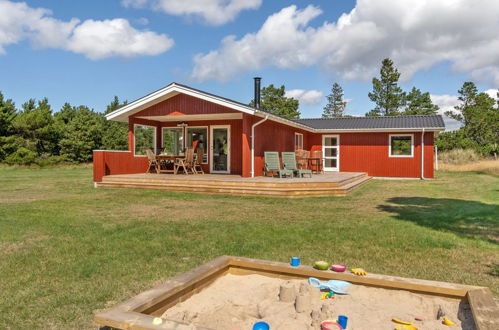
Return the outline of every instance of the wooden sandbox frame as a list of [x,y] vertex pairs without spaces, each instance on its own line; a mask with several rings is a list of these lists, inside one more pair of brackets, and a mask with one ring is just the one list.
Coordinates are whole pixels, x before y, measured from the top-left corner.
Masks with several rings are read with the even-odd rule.
[[[169,320],[165,321],[160,325],[153,325],[153,319],[160,316],[169,308],[187,299],[194,294],[199,292],[225,274],[245,275],[256,274],[287,279],[306,279],[311,276],[324,280],[336,279],[348,281],[354,284],[390,289],[399,289],[419,293],[460,299],[464,299],[470,304],[474,321],[478,330],[494,330],[499,329],[499,309],[490,290],[485,287],[472,286],[449,283],[373,274],[365,276],[358,276],[347,273],[337,273],[329,271],[320,271],[308,266],[293,267],[288,264],[284,263],[230,256],[221,256],[196,268],[179,275],[112,308],[95,314],[94,320],[98,325],[119,329],[180,329],[185,328],[186,324]],[[209,330],[200,326],[195,328]]]

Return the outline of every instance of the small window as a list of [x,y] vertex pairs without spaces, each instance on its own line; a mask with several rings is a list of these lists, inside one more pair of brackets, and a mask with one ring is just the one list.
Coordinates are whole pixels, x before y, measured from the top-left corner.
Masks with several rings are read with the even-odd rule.
[[390,135],[389,140],[389,157],[413,157],[413,134],[408,134],[406,135]]
[[138,156],[146,155],[146,149],[151,149],[154,153],[156,150],[156,128],[151,126],[139,125],[134,125],[134,154]]
[[295,150],[302,150],[303,148],[303,134],[299,133],[295,133]]
[[207,131],[207,127],[188,127],[186,133],[186,147],[194,147],[194,152],[197,153],[198,148],[202,148],[204,151],[203,159],[203,163],[208,163],[207,148],[207,140],[208,142],[207,135],[208,137]]
[[183,128],[163,128],[163,152],[169,155],[179,155],[183,150]]

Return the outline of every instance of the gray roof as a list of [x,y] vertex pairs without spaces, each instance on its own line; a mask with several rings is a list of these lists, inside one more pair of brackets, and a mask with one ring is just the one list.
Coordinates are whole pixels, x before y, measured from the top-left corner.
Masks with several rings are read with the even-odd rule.
[[304,119],[297,119],[292,121],[317,129],[333,129],[340,130],[363,129],[408,129],[413,128],[420,129],[424,128],[433,129],[440,129],[445,128],[445,124],[441,115],[412,115],[408,116],[391,116],[369,117],[340,117],[329,119],[316,118]]

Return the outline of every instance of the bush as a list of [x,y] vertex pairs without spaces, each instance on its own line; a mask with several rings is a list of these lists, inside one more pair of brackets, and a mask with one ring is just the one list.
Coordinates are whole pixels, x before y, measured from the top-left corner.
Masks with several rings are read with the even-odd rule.
[[20,147],[14,152],[6,157],[5,162],[6,163],[10,165],[30,165],[36,163],[38,157],[37,156],[36,152],[35,152],[24,147]]
[[482,159],[482,158],[477,152],[472,149],[455,149],[439,153],[438,157],[440,162],[447,164],[454,164],[456,165],[465,164],[478,161]]

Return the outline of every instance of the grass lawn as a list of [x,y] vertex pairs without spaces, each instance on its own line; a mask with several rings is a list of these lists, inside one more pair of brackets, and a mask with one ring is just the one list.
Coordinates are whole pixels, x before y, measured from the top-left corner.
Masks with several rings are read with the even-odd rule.
[[431,181],[370,181],[346,197],[285,199],[214,196],[159,191],[94,189],[91,180],[91,169],[81,167],[37,170],[4,168],[0,169],[0,328],[92,328],[92,311],[112,306],[166,279],[218,256],[226,254],[287,262],[292,255],[300,256],[305,265],[321,259],[345,263],[376,273],[487,286],[499,297],[499,177],[480,173],[438,173],[438,179]]

